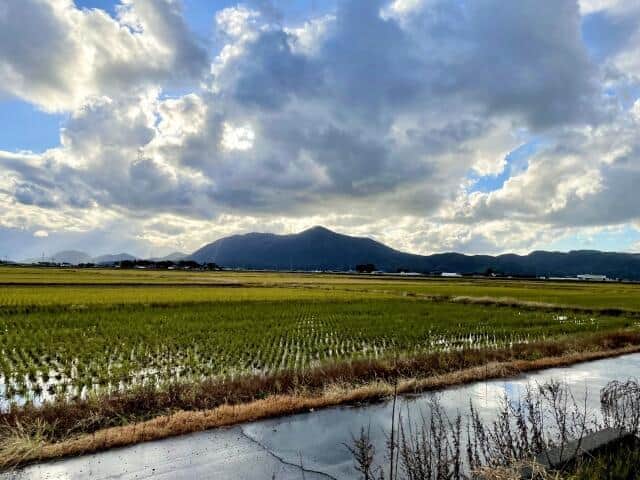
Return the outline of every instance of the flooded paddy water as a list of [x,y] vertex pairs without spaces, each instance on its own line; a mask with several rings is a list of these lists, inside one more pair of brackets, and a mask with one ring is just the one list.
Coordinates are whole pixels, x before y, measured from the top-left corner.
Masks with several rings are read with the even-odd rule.
[[[62,479],[137,479],[146,478],[175,479],[208,478],[237,480],[270,479],[345,479],[356,478],[352,457],[345,446],[362,427],[369,429],[372,440],[378,451],[382,453],[391,422],[392,403],[388,401],[376,404],[339,407],[240,425],[232,428],[215,430],[166,439],[79,457],[33,465],[21,470],[0,474],[1,480]],[[555,380],[567,383],[579,404],[584,402],[591,412],[599,412],[600,389],[613,380],[622,380],[640,375],[640,353],[536,372],[511,378],[471,383],[437,392],[401,397],[397,406],[405,417],[418,418],[428,410],[430,402],[436,397],[448,414],[467,413],[471,400],[483,418],[491,418],[497,411],[504,396],[514,401],[524,394],[528,385]]]

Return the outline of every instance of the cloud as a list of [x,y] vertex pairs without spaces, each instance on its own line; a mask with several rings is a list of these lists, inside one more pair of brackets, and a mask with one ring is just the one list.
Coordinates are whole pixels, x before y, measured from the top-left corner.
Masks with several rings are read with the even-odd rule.
[[34,237],[39,238],[47,238],[49,235],[47,231],[45,230],[38,230],[33,233],[33,235]]
[[587,15],[618,7],[620,5],[624,3],[623,1],[619,0],[580,0],[579,3],[580,10],[583,15]]
[[390,13],[412,33],[429,68],[425,73],[429,90],[440,95],[461,97],[483,109],[488,114],[507,113],[521,117],[530,126],[541,128],[571,122],[593,121],[599,114],[595,97],[597,93],[597,69],[590,61],[581,37],[579,7],[574,1],[545,2],[529,1],[505,4],[495,0],[482,0],[468,3],[430,1],[410,2],[411,8]]
[[540,149],[530,158],[526,169],[508,179],[501,188],[487,193],[476,192],[458,200],[452,215],[453,220],[467,223],[497,219],[508,219],[550,224],[567,227],[615,225],[640,220],[640,208],[636,200],[638,183],[640,179],[640,139],[637,133],[640,126],[640,118],[634,109],[620,111],[612,122],[594,127],[575,129],[569,128],[557,133],[546,147]]
[[207,67],[207,54],[190,33],[181,14],[179,3],[172,0],[123,0],[117,8],[117,15],[114,19],[102,10],[77,8],[71,0],[8,0],[0,13],[0,93],[14,95],[37,105],[45,111],[67,111],[81,106],[91,96],[111,96],[143,86],[197,80]]
[[[640,216],[633,187],[640,180],[637,136],[639,103],[633,105],[635,65],[631,42],[636,32],[633,20],[614,47],[598,58],[582,36],[586,18],[621,19],[621,3],[523,0],[511,6],[499,0],[453,2],[446,0],[342,0],[334,11],[290,26],[270,2],[222,9],[213,20],[219,50],[210,57],[189,31],[177,1],[132,0],[121,3],[114,18],[99,10],[81,10],[67,0],[10,2],[0,15],[0,55],[0,84],[6,93],[20,97],[50,111],[68,111],[59,147],[36,153],[0,153],[0,224],[13,228],[84,231],[127,223],[127,238],[168,247],[173,240],[186,248],[235,230],[262,229],[286,231],[319,223],[377,236],[395,246],[423,252],[461,249],[475,252],[533,248],[575,229],[637,221]],[[544,144],[516,169],[506,170],[508,153],[541,138]],[[471,177],[493,178],[506,176],[492,192],[474,192]],[[14,18],[25,11],[33,11],[22,30]],[[170,97],[165,93],[178,83],[181,94]],[[29,45],[48,45],[47,53]],[[25,42],[26,34],[39,42]]]
[[623,102],[633,102],[637,97],[637,90],[640,85],[640,60],[637,54],[637,46],[640,39],[640,3],[626,0],[582,0],[581,9],[584,15],[582,32],[586,43],[593,57],[602,63],[602,68],[604,75],[604,80],[609,90],[614,90]]

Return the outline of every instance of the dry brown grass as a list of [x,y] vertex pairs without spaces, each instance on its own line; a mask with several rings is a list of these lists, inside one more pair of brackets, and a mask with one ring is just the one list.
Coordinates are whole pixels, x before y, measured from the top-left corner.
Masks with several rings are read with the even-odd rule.
[[560,480],[563,478],[559,472],[550,472],[546,470],[541,466],[534,463],[514,463],[514,465],[507,467],[482,467],[474,472],[475,476],[478,480],[523,480],[523,470],[526,468],[531,474],[525,478],[539,480]]
[[0,467],[8,467],[39,459],[40,452],[47,443],[46,436],[46,426],[42,421],[38,421],[31,425],[25,426],[20,423],[13,426],[3,426],[0,430]]
[[[272,393],[263,398],[242,401],[228,392],[227,400],[212,408],[180,410],[162,414],[151,405],[146,405],[150,412],[156,412],[154,418],[128,424],[90,430],[96,426],[115,422],[113,415],[120,414],[120,421],[124,420],[124,413],[115,411],[83,411],[76,405],[67,405],[80,425],[65,436],[60,436],[59,427],[48,418],[53,412],[63,415],[65,405],[56,405],[13,413],[13,424],[5,417],[5,423],[10,433],[0,445],[0,470],[34,461],[88,453],[215,428],[277,416],[281,416],[344,404],[376,401],[392,395],[396,376],[400,376],[398,393],[416,393],[480,380],[507,377],[534,370],[563,366],[640,351],[640,334],[620,333],[592,337],[589,343],[584,340],[552,344],[521,346],[502,351],[476,352],[458,352],[433,358],[426,369],[426,358],[401,360],[397,365],[369,365],[369,371],[362,365],[353,364],[341,377],[329,368],[307,374],[308,385],[298,383],[289,393]],[[539,358],[529,358],[536,348],[542,348],[546,356]],[[427,375],[405,375],[412,369],[432,372]],[[313,388],[314,382],[318,383],[322,372],[329,375],[327,380]],[[189,389],[191,400],[198,393]],[[21,425],[38,425],[35,430]],[[136,408],[146,407],[143,400]]]
[[456,303],[487,305],[495,305],[515,307],[529,307],[539,309],[565,310],[573,308],[580,310],[584,308],[572,306],[555,304],[544,302],[522,300],[510,297],[496,297],[484,296],[480,297],[474,296],[455,296],[449,298],[449,301]]
[[578,313],[594,313],[613,316],[628,315],[638,316],[638,311],[624,308],[602,307],[590,307],[566,304],[541,302],[525,300],[509,297],[473,296],[427,296],[426,299],[434,301],[446,301],[454,303],[473,305],[493,305],[507,307],[515,307],[529,309],[553,311],[556,312],[561,311],[565,312],[570,311]]

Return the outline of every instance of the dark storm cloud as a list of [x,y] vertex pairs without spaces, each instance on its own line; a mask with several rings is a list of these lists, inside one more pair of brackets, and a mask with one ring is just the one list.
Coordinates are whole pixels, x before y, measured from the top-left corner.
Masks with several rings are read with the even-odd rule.
[[292,52],[288,33],[279,30],[266,32],[260,35],[259,40],[251,44],[243,58],[244,62],[235,65],[239,72],[234,88],[234,99],[241,104],[267,110],[281,108],[291,96],[309,97],[315,92],[322,79],[318,70],[314,71],[314,66],[303,56]]

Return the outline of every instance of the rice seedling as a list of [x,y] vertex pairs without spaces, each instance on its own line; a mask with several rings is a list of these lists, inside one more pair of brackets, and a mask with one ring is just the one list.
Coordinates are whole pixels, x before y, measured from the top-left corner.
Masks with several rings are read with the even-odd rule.
[[5,376],[18,378],[18,402],[31,398],[38,400],[49,383],[68,384],[80,392],[126,389],[145,382],[152,376],[159,388],[178,379],[191,381],[203,378],[231,378],[249,374],[266,375],[288,370],[301,372],[328,363],[390,358],[398,355],[406,357],[429,353],[495,349],[602,331],[635,330],[634,318],[627,316],[595,316],[591,313],[567,312],[560,315],[548,310],[525,310],[493,305],[472,305],[393,298],[328,299],[321,297],[312,301],[288,300],[229,301],[148,306],[130,305],[114,309],[109,306],[95,305],[85,310],[70,310],[64,307],[32,306],[26,311],[0,311],[0,329],[9,333],[0,336],[0,349],[6,352],[2,368]]

